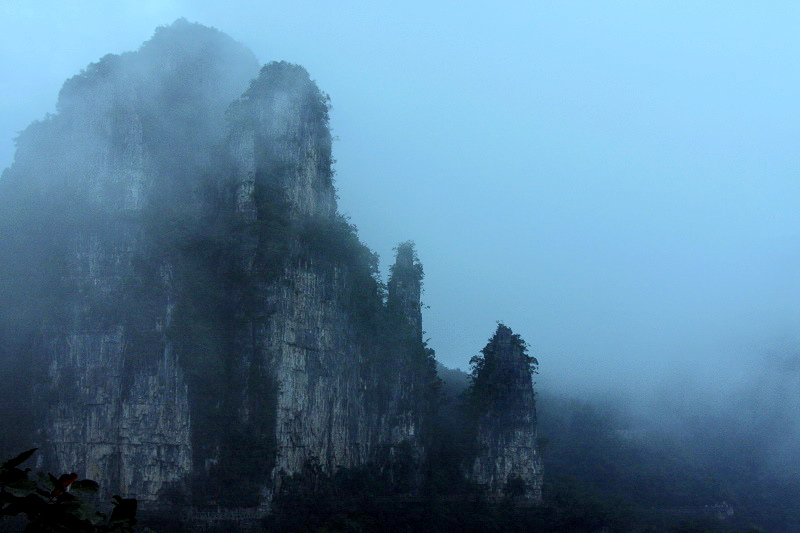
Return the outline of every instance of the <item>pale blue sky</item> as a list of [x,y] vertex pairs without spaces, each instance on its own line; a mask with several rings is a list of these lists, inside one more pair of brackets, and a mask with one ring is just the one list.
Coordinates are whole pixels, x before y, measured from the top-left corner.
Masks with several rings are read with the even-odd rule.
[[331,97],[340,207],[358,225],[362,239],[381,255],[385,269],[398,242],[413,238],[426,271],[424,327],[442,363],[465,368],[501,320],[528,341],[541,364],[540,383],[553,387],[648,387],[675,379],[702,382],[713,375],[725,383],[769,351],[797,352],[800,336],[800,5],[795,2],[412,2],[288,2],[50,1],[0,2],[0,166],[11,164],[14,133],[53,109],[62,81],[101,56],[137,48],[158,26],[182,17],[220,29],[250,47],[261,61],[286,60],[302,64]]

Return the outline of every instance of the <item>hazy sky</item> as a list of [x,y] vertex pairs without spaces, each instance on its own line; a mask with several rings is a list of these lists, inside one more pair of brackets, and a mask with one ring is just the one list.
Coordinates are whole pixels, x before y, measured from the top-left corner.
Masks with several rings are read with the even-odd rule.
[[341,212],[350,214],[364,242],[380,254],[385,269],[398,242],[413,238],[426,271],[424,328],[441,362],[465,369],[501,320],[526,339],[540,362],[539,382],[554,387],[647,387],[666,378],[692,384],[717,375],[723,385],[768,353],[796,353],[800,340],[800,4],[794,2],[555,2],[478,2],[136,1],[0,1],[0,168],[12,163],[14,134],[53,109],[62,81],[106,54],[136,49],[157,27],[181,17],[218,28],[250,47],[261,61],[286,60],[302,64],[333,101],[332,123]]

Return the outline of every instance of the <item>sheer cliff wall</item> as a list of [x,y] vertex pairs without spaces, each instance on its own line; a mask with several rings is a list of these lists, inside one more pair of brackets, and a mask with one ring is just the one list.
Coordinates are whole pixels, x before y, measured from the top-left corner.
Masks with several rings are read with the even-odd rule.
[[[0,251],[0,263],[7,286],[1,304],[4,359],[30,362],[29,400],[36,404],[32,437],[44,450],[42,467],[97,479],[105,492],[176,503],[255,505],[267,501],[284,479],[315,463],[326,472],[370,463],[391,473],[399,445],[414,450],[415,461],[421,461],[425,392],[434,375],[418,327],[409,331],[401,317],[386,306],[374,258],[336,211],[326,99],[302,68],[284,63],[269,64],[259,72],[251,53],[217,31],[180,21],[160,31],[137,52],[104,58],[64,85],[56,114],[32,125],[20,135],[14,165],[3,173],[0,192],[5,214],[0,230],[12,236]],[[404,308],[420,308],[417,301],[405,301]]]
[[[55,114],[31,125],[19,135],[14,163],[0,178],[0,368],[10,379],[0,383],[0,398],[16,431],[1,443],[9,455],[33,444],[42,447],[39,468],[98,480],[106,498],[115,492],[154,505],[249,507],[261,514],[281,489],[301,485],[308,472],[330,476],[343,469],[360,469],[404,498],[419,492],[424,483],[444,493],[469,482],[494,501],[514,494],[533,502],[541,499],[541,474],[530,363],[523,342],[503,326],[484,350],[484,363],[473,383],[471,413],[450,407],[459,430],[444,430],[438,414],[433,353],[424,344],[420,305],[423,271],[411,242],[400,244],[386,285],[379,278],[377,257],[359,241],[355,229],[337,212],[327,98],[301,67],[278,61],[260,68],[249,51],[217,31],[181,20],[160,30],[136,52],[106,56],[63,84]],[[461,443],[458,454],[431,443],[448,431]],[[471,442],[461,442],[466,427]]]

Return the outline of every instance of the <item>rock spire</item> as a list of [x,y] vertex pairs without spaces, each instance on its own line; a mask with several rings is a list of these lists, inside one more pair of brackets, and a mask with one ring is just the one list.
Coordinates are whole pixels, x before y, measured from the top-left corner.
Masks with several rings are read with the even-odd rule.
[[479,356],[473,358],[473,382],[470,392],[471,407],[476,421],[477,454],[468,468],[468,477],[482,488],[485,495],[490,499],[515,498],[530,502],[541,502],[542,464],[536,440],[537,435],[535,402],[532,379],[537,360],[528,355],[526,343],[507,326],[499,324],[497,330]]
[[391,266],[391,275],[388,286],[388,304],[390,311],[402,317],[404,322],[408,325],[410,333],[418,340],[422,338],[421,294],[423,271],[422,266],[417,258],[413,242],[407,241],[398,245],[395,264]]

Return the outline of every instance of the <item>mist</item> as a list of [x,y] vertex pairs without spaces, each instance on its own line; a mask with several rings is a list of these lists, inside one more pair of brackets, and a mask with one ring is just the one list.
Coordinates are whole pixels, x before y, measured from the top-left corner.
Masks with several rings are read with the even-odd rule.
[[363,240],[385,258],[399,240],[414,238],[427,271],[425,328],[443,363],[463,369],[498,319],[524,330],[542,361],[542,379],[600,389],[611,383],[650,387],[679,373],[734,382],[777,343],[798,344],[798,188],[792,174],[797,170],[798,107],[793,97],[800,81],[794,71],[794,7],[717,9],[718,5],[656,4],[646,7],[631,4],[509,7],[491,12],[472,6],[426,8],[424,17],[415,6],[376,8],[350,3],[335,8],[301,3],[265,9],[244,1],[234,10],[181,2],[71,11],[46,1],[3,7],[4,71],[8,73],[4,91],[2,167],[10,165],[15,133],[52,110],[62,81],[107,53],[134,49],[157,27],[183,15],[236,36],[262,60],[284,59],[304,65],[332,99],[340,205],[358,226]]
[[[182,17],[226,32],[255,53],[243,53],[228,87],[213,85],[220,102],[232,101],[257,73],[257,62],[284,60],[304,66],[322,90],[330,95],[338,207],[358,227],[360,240],[379,254],[385,279],[396,243],[412,238],[425,271],[423,327],[440,364],[465,371],[500,320],[522,335],[540,364],[535,386],[547,398],[577,399],[614,411],[614,429],[671,433],[674,438],[729,440],[736,445],[724,457],[755,448],[759,470],[784,477],[800,475],[800,246],[800,71],[799,7],[788,3],[753,6],[715,2],[510,3],[495,9],[457,2],[374,5],[369,3],[237,2],[235,7],[211,2],[83,2],[80,8],[40,0],[0,6],[0,64],[6,81],[0,88],[0,168],[12,166],[17,135],[33,121],[55,112],[63,82],[107,54],[135,50],[159,27]],[[203,123],[201,131],[221,131],[222,109]],[[32,283],[42,288],[53,274],[42,270]],[[179,161],[183,168],[201,168],[207,161]],[[28,313],[42,311],[38,293]],[[186,127],[187,137],[200,129],[194,121]],[[693,444],[698,455],[716,448]],[[24,242],[4,244],[24,251]],[[33,245],[29,262],[40,256]]]

